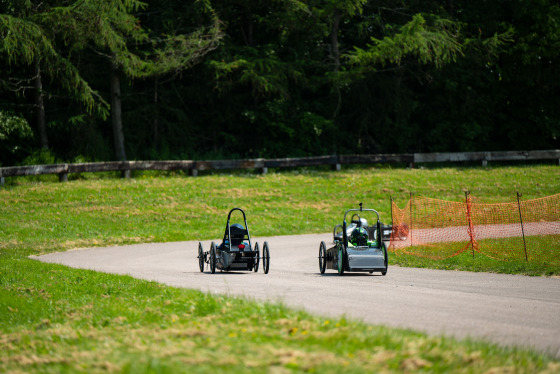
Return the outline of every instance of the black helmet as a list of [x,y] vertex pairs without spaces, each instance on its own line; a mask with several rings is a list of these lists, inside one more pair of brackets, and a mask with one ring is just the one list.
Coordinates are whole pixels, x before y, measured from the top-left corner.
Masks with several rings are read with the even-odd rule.
[[356,227],[352,232],[350,237],[350,241],[353,245],[358,246],[366,246],[367,244],[368,238],[368,234],[366,229],[362,227]]
[[231,237],[231,241],[232,245],[238,245],[243,241],[245,228],[240,224],[236,223],[231,225],[230,224]]
[[234,227],[239,229],[244,230],[244,229],[243,225],[242,225],[238,223],[233,223],[235,224],[230,225],[230,228],[234,228]]

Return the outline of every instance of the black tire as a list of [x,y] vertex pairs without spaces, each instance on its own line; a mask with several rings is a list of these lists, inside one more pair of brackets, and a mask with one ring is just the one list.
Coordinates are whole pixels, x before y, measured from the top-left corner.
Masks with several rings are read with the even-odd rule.
[[383,241],[383,245],[384,259],[385,270],[380,273],[384,276],[387,274],[388,266],[388,253],[387,248],[385,243]]
[[263,270],[265,274],[268,274],[269,270],[270,256],[268,243],[265,241],[263,245],[263,253],[262,257],[263,263]]
[[338,267],[338,273],[341,277],[344,273],[344,251],[343,246],[339,246],[338,253],[337,263]]
[[201,242],[199,242],[198,251],[198,255],[200,272],[203,272],[204,270],[204,254],[203,247]]
[[319,255],[319,269],[321,274],[324,274],[326,269],[326,246],[324,241],[323,240],[320,244]]
[[253,269],[255,273],[258,272],[260,259],[259,249],[259,245],[260,244],[256,243],[255,244],[254,250],[256,251],[256,258]]
[[216,247],[214,243],[214,242],[211,243],[210,254],[210,269],[212,274],[214,274],[216,270]]

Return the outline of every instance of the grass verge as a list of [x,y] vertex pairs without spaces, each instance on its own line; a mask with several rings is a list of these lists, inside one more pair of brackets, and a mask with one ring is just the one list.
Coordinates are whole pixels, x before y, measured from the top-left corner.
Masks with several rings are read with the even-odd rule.
[[553,373],[560,369],[560,362],[526,350],[501,348],[481,342],[458,342],[452,339],[425,336],[414,332],[356,323],[343,318],[331,320],[288,309],[282,305],[254,302],[243,299],[209,295],[193,290],[178,289],[127,277],[74,269],[3,254],[0,263],[0,325],[2,333],[0,340],[0,371],[33,373],[96,372],[134,373],[307,372],[335,373],[354,372],[511,373]]

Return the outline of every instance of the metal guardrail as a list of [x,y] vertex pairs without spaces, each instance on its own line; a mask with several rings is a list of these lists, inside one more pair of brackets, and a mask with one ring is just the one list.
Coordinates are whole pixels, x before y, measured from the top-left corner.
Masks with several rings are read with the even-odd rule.
[[265,174],[269,168],[278,168],[331,165],[335,170],[341,170],[341,165],[349,164],[402,163],[409,164],[412,168],[416,164],[438,162],[481,162],[484,167],[490,161],[558,160],[560,166],[560,150],[539,150],[533,151],[470,152],[452,153],[379,154],[353,155],[337,155],[310,157],[294,158],[219,160],[181,160],[159,161],[118,161],[85,163],[18,166],[0,167],[0,184],[5,184],[5,177],[11,177],[50,174],[57,174],[60,181],[68,181],[68,174],[74,173],[119,171],[126,177],[130,177],[130,172],[138,170],[160,170],[165,171],[182,170],[189,171],[191,176],[195,176],[203,170],[238,169],[258,169]]

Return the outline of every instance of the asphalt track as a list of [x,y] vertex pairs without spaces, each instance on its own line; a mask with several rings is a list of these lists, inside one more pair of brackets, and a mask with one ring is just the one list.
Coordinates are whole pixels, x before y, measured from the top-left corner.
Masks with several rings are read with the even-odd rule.
[[[319,274],[317,257],[320,242],[324,240],[329,248],[332,242],[332,234],[315,234],[311,235],[252,238],[262,246],[265,240],[269,242],[271,257],[269,274],[250,272],[210,273],[207,268],[204,273],[199,272],[197,256],[198,241],[147,244],[75,250],[32,257],[41,261],[118,274],[127,274],[137,278],[160,282],[171,286],[198,289],[206,292],[248,297],[252,299],[279,301],[286,305],[328,317],[344,316],[369,323],[411,329],[429,334],[490,341],[500,345],[527,347],[560,359],[560,278],[553,278],[408,268],[390,266],[387,275],[360,273],[346,273],[341,277],[333,270],[327,270],[324,275]],[[209,250],[211,241],[203,241],[204,250]]]

